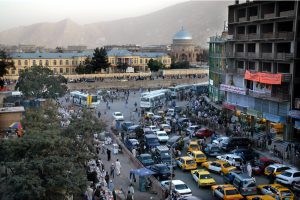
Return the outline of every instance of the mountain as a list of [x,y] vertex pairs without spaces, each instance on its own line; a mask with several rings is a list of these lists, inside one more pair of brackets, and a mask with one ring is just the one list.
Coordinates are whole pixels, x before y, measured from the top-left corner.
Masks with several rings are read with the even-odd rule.
[[83,25],[78,24],[69,19],[67,19],[54,23],[40,23],[27,26],[18,27],[0,32],[0,44],[12,45],[25,44],[34,44],[40,46],[52,47],[74,45],[86,45],[91,48],[108,44],[137,44],[141,45],[158,44],[171,44],[173,36],[182,26],[191,33],[196,44],[206,46],[208,37],[220,33],[223,29],[224,23],[227,19],[227,7],[230,2],[222,1],[190,1],[171,6],[149,14],[141,16],[116,20]]

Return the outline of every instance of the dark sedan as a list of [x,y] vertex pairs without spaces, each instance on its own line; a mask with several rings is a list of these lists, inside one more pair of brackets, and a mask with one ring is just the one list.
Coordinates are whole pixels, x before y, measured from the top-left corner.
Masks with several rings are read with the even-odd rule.
[[266,167],[272,164],[277,163],[277,161],[275,161],[266,157],[262,157],[260,158],[254,162],[253,167],[252,165],[252,170],[253,174],[259,175],[257,174],[263,174]]
[[131,126],[133,126],[133,123],[130,121],[126,121],[124,122],[123,122],[121,126],[122,130],[127,131],[129,130],[127,129]]
[[235,154],[239,156],[245,161],[253,161],[257,158],[259,157],[258,153],[257,153],[250,148],[244,149],[246,148],[239,148],[241,149],[236,149],[231,151],[232,154]]
[[[169,179],[171,175],[171,171],[169,167],[165,164],[156,164],[151,166],[148,168],[154,172],[156,173],[153,176],[157,178],[159,180],[165,180]],[[173,178],[175,175],[173,171],[172,176]]]
[[137,156],[137,158],[145,167],[148,166],[153,165],[154,163],[154,162],[150,154],[139,154],[141,155]]

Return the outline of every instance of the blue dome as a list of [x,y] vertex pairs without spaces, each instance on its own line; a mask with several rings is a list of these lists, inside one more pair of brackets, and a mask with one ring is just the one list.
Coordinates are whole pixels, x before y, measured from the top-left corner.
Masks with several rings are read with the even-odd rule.
[[176,40],[190,40],[192,39],[192,35],[188,32],[182,27],[182,29],[174,35],[173,39]]

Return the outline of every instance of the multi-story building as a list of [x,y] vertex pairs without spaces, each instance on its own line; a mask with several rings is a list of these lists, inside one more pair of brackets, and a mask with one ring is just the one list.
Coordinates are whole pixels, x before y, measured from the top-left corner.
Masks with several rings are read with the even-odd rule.
[[209,46],[209,98],[214,102],[219,102],[224,100],[224,91],[220,89],[221,83],[224,82],[225,78],[224,71],[226,67],[226,48],[227,32],[223,32],[222,35],[210,37]]
[[249,1],[239,4],[238,0],[235,4],[229,6],[228,15],[228,25],[227,60],[226,77],[223,85],[223,89],[226,93],[225,106],[245,115],[247,119],[251,118],[251,126],[254,126],[256,122],[263,123],[266,121],[265,127],[266,132],[277,132],[275,136],[285,140],[291,140],[295,138],[300,138],[296,128],[299,123],[295,118],[300,118],[300,113],[294,109],[299,109],[297,102],[300,96],[300,67],[299,58],[300,53],[298,50],[300,45],[299,40],[300,35],[299,28],[299,13],[300,9],[298,1]]

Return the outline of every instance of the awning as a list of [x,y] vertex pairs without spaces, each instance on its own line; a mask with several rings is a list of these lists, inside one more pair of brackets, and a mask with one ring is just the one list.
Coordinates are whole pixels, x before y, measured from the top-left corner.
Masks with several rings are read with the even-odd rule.
[[275,115],[267,113],[263,113],[263,118],[268,119],[266,120],[271,121],[277,123],[285,123],[286,121],[285,117]]
[[255,117],[262,117],[262,113],[253,109],[249,108],[247,108],[247,114]]
[[228,109],[234,111],[236,107],[234,106],[236,105],[232,105],[228,103],[224,102],[223,103],[223,107]]
[[19,130],[23,129],[21,123],[19,122],[13,122],[9,127],[13,129],[18,129]]
[[139,176],[149,176],[154,174],[156,173],[152,171],[149,169],[145,168],[141,168],[139,169],[138,169],[133,170],[129,171]]

